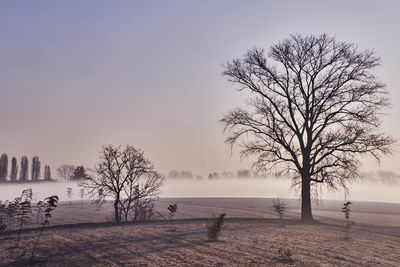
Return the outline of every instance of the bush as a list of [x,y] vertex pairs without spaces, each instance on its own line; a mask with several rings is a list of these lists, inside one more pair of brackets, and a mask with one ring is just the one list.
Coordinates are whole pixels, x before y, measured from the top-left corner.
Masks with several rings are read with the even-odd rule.
[[289,244],[287,235],[285,233],[283,241],[281,245],[278,249],[278,254],[274,259],[281,263],[290,264],[294,263],[293,255],[293,251]]
[[278,257],[276,257],[276,260],[283,263],[292,263],[294,262],[293,258],[293,254],[291,249],[290,248],[280,247],[278,250]]
[[131,209],[133,213],[132,216],[132,220],[135,221],[148,221],[152,219],[154,215],[155,199],[153,198],[150,198],[146,199],[140,199],[136,201],[135,202]]
[[225,215],[227,214],[223,213],[216,217],[214,216],[211,220],[211,221],[207,226],[206,224],[207,231],[207,235],[209,240],[212,241],[217,241],[222,231],[224,225]]

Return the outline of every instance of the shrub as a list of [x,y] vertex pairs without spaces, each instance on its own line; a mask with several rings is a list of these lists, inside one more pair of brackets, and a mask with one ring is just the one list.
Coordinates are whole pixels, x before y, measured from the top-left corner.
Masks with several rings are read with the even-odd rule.
[[152,219],[154,215],[154,211],[155,203],[154,204],[155,199],[151,198],[149,199],[144,199],[136,201],[137,202],[133,205],[132,212],[132,220],[135,221],[148,221]]
[[4,202],[0,201],[0,231],[2,231],[6,229],[7,227],[7,211],[6,213],[7,207],[7,202],[3,203]]
[[278,249],[278,255],[274,259],[281,263],[290,264],[294,263],[293,254],[293,252],[289,245],[287,236],[285,233],[284,237],[283,242],[279,248]]
[[16,201],[19,201],[15,216],[18,224],[19,233],[18,231],[17,248],[19,245],[21,232],[24,225],[29,223],[31,222],[32,206],[32,189],[27,189],[22,191],[21,197],[16,199]]
[[31,222],[32,208],[32,189],[24,189],[20,197],[15,197],[14,201],[10,201],[0,202],[0,231],[17,227],[20,231],[23,226]]
[[285,263],[292,263],[294,262],[293,258],[293,254],[291,248],[280,247],[278,250],[278,257],[275,258],[280,262]]
[[207,235],[209,240],[212,241],[217,241],[222,231],[224,225],[225,215],[227,214],[223,213],[217,217],[213,216],[213,217],[208,225],[206,225],[207,231]]

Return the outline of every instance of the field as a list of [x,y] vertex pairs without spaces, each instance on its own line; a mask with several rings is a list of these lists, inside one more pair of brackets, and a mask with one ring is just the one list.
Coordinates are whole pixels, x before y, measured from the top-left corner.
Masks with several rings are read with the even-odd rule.
[[[34,259],[30,261],[30,251],[39,233],[39,228],[24,229],[21,237],[22,243],[21,248],[15,248],[17,232],[4,233],[0,235],[0,261],[3,266],[37,265],[42,266],[287,266],[400,266],[400,204],[356,202],[350,216],[356,222],[349,235],[345,236],[343,215],[340,211],[341,202],[331,201],[324,202],[314,208],[314,213],[319,223],[308,225],[298,223],[298,200],[286,200],[289,207],[284,220],[279,220],[271,210],[272,199],[208,198],[197,199],[160,199],[156,207],[159,212],[166,214],[168,204],[178,203],[178,211],[172,222],[160,218],[151,222],[137,223],[129,223],[117,226],[112,223],[112,205],[108,203],[98,206],[89,202],[63,202],[57,209],[52,220],[52,226],[43,233]],[[227,213],[226,225],[218,242],[208,242],[205,226],[213,214],[218,215],[220,213]],[[18,257],[25,251],[25,256]],[[287,254],[278,252],[286,250]]]

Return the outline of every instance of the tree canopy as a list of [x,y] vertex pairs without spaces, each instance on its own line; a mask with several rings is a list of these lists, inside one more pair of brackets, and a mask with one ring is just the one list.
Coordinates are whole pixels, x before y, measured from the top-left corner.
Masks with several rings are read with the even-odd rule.
[[317,36],[296,34],[272,46],[267,54],[264,49],[256,48],[249,50],[243,58],[235,59],[227,64],[223,73],[229,81],[238,86],[238,90],[250,93],[248,108],[237,108],[227,113],[221,121],[229,135],[225,141],[232,146],[240,141],[242,145],[241,156],[256,156],[254,166],[260,170],[274,169],[278,172],[288,174],[293,180],[293,185],[301,187],[302,201],[302,220],[312,220],[310,191],[315,184],[324,183],[333,189],[338,189],[338,185],[346,188],[347,181],[357,177],[360,164],[360,155],[370,155],[379,161],[382,156],[391,152],[390,146],[395,140],[380,131],[382,110],[389,106],[388,92],[385,86],[376,76],[373,71],[381,62],[372,50],[360,51],[355,44],[337,41],[334,37],[324,34]]

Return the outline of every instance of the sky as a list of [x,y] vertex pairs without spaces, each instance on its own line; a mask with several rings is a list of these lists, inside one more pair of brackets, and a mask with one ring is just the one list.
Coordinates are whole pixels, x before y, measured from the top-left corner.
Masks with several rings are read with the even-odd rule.
[[[240,159],[237,147],[231,151],[224,141],[223,129],[219,121],[229,109],[244,105],[247,96],[240,93],[222,75],[223,65],[235,58],[243,56],[247,49],[270,46],[294,33],[318,35],[324,33],[336,36],[337,40],[356,43],[360,49],[373,49],[383,62],[376,72],[391,93],[392,105],[384,119],[383,131],[400,140],[400,94],[399,85],[400,53],[399,49],[400,33],[400,1],[185,1],[0,1],[0,152],[17,157],[38,155],[43,164],[50,164],[53,170],[62,164],[84,165],[90,168],[97,162],[102,145],[132,145],[143,150],[148,158],[153,161],[157,169],[165,173],[172,169],[189,170],[202,175],[215,171],[233,171],[251,167],[251,161]],[[370,170],[381,168],[399,173],[400,149],[398,142],[394,147],[394,155],[384,158],[379,166],[369,158],[363,159],[363,169]]]

